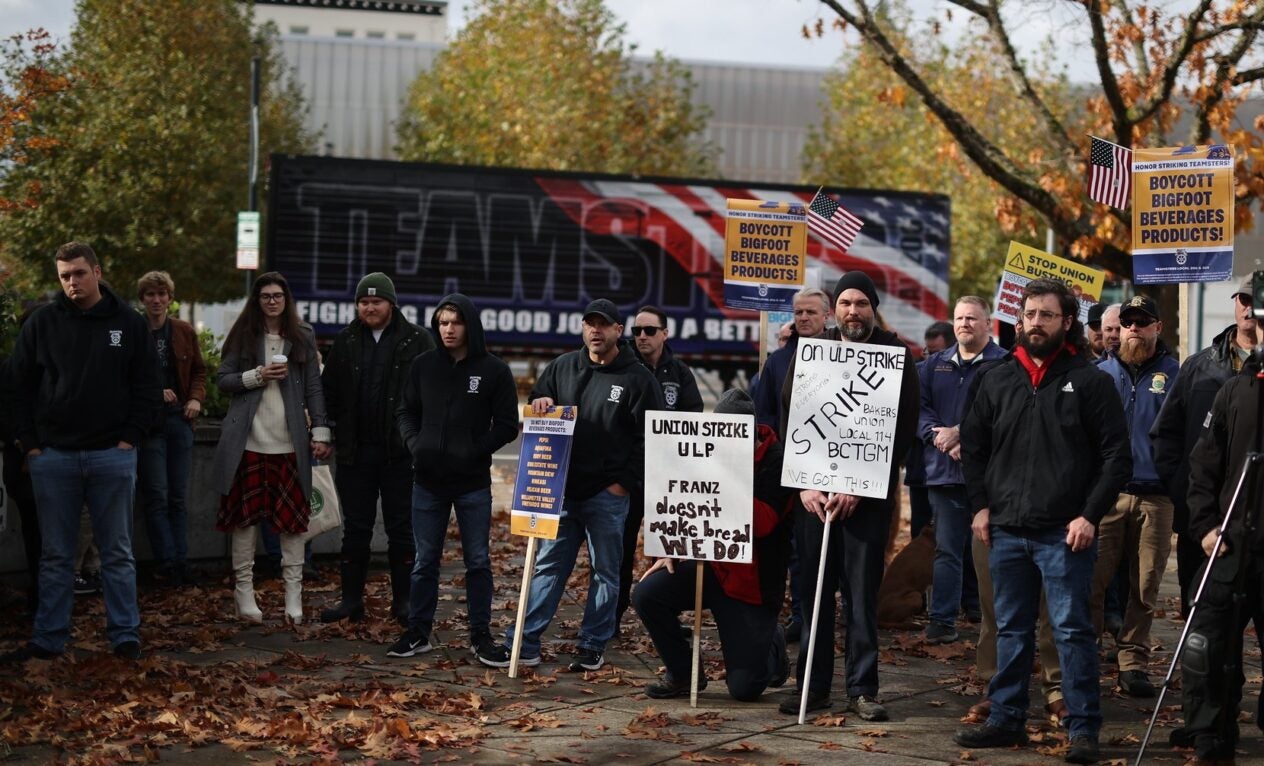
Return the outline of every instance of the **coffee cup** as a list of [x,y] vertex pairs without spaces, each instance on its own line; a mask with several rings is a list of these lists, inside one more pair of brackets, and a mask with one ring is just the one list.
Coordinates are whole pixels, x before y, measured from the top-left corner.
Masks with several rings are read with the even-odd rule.
[[277,354],[272,356],[271,361],[274,364],[286,364],[288,360],[287,356],[283,354]]

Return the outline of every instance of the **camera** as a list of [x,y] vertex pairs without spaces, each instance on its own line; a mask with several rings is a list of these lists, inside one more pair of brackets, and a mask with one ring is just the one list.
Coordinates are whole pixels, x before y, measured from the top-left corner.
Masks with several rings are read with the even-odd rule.
[[1253,301],[1253,307],[1252,311],[1253,317],[1257,322],[1264,322],[1264,270],[1258,270],[1252,273],[1251,289],[1251,293]]

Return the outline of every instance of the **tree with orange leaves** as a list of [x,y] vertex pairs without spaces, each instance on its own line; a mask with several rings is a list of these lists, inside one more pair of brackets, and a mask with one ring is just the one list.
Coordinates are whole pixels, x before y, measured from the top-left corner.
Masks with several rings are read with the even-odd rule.
[[[1014,105],[1030,116],[1026,127],[1042,148],[1033,162],[1030,147],[1009,145],[997,133],[998,113],[982,119],[959,106],[928,74],[926,62],[875,3],[864,0],[820,0],[835,16],[834,27],[853,32],[940,122],[953,142],[999,189],[995,207],[1002,224],[1037,215],[1056,233],[1063,250],[1080,259],[1091,259],[1119,274],[1132,274],[1127,250],[1130,221],[1128,213],[1089,201],[1085,189],[1089,132],[1128,147],[1218,143],[1233,145],[1236,161],[1236,225],[1240,231],[1252,225],[1254,203],[1264,198],[1264,118],[1255,120],[1254,131],[1237,123],[1238,109],[1264,79],[1262,32],[1264,28],[1264,0],[1197,0],[1180,13],[1130,0],[1052,0],[1042,3],[1005,4],[999,0],[946,0],[948,22],[959,11],[1001,57],[1002,69],[980,75],[1003,77]],[[1034,10],[1060,10],[1073,15],[1085,38],[1085,54],[1093,58],[1098,79],[1071,120],[1054,104],[1013,41],[1016,29]],[[804,33],[825,34],[824,21]],[[1180,123],[1189,127],[1177,135]]]
[[[56,144],[56,139],[39,130],[30,119],[39,104],[55,98],[72,87],[74,80],[65,73],[48,66],[56,48],[47,32],[41,29],[14,36],[0,43],[0,49],[5,65],[0,71],[0,174],[8,167],[28,164],[33,152],[43,151]],[[14,190],[8,195],[0,194],[0,214],[13,209],[36,206],[39,191],[37,182],[32,180],[30,185]]]

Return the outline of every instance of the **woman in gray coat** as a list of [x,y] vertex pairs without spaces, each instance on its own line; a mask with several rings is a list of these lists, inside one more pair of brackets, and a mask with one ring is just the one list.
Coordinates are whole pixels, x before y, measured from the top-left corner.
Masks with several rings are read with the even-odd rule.
[[280,533],[286,618],[297,624],[302,620],[302,570],[304,559],[304,541],[310,510],[312,458],[325,459],[331,452],[315,339],[311,326],[299,321],[288,284],[282,274],[270,272],[260,275],[252,285],[250,297],[226,338],[217,377],[220,389],[232,396],[213,465],[214,484],[221,497],[216,529],[232,533],[232,559],[235,576],[235,601],[238,616],[254,623],[263,621],[252,590],[256,534],[253,526],[261,522]]

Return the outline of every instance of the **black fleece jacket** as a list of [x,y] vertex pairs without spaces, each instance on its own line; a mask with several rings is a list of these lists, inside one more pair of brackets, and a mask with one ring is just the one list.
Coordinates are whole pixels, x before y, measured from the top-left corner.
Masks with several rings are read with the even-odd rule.
[[643,486],[644,458],[644,427],[646,410],[665,410],[660,387],[653,374],[640,362],[630,344],[621,340],[617,357],[606,365],[593,362],[586,348],[566,353],[556,359],[541,373],[529,397],[529,402],[541,397],[553,398],[555,405],[577,405],[578,413],[565,492],[566,498],[581,501],[592,497],[610,485],[618,483],[631,493]]
[[[450,303],[458,307],[466,326],[467,355],[456,361],[442,343],[414,359],[396,413],[400,434],[413,457],[415,482],[432,493],[447,496],[458,495],[491,486],[490,469],[493,452],[516,438],[518,426],[516,385],[507,363],[487,352],[481,320],[471,301],[462,294],[451,294],[440,300],[440,305]],[[430,327],[438,338],[439,312],[435,312]]]
[[161,378],[156,348],[145,320],[104,284],[100,285],[102,300],[85,312],[64,295],[33,313],[22,328],[12,361],[15,431],[25,450],[49,447],[74,450],[93,450],[114,447],[122,440],[138,447],[161,407]]

